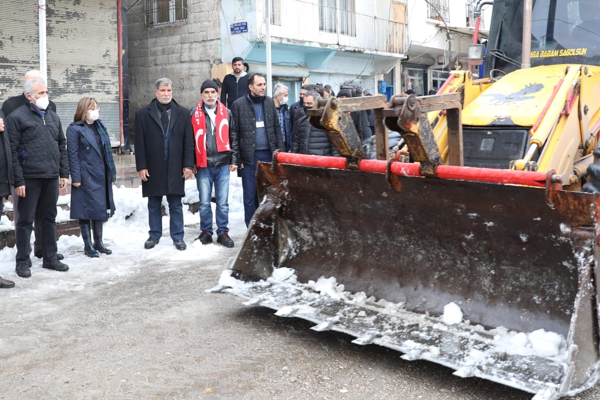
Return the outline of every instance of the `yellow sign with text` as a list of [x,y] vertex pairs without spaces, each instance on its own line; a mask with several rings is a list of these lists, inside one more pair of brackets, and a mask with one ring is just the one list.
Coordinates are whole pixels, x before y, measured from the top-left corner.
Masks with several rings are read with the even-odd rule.
[[532,58],[554,57],[573,56],[582,56],[587,54],[587,48],[573,48],[571,49],[549,50],[535,51],[531,51],[530,56]]

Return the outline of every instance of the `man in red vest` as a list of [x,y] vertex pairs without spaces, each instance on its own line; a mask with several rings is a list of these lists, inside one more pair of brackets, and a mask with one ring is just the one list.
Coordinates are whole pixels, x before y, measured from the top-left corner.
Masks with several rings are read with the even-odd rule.
[[216,207],[217,242],[226,247],[233,247],[234,243],[228,234],[228,215],[229,211],[228,198],[230,173],[238,169],[239,159],[238,139],[230,112],[218,99],[218,87],[212,79],[206,79],[201,87],[201,101],[191,112],[191,117],[188,127],[193,133],[195,144],[195,163],[197,170],[196,177],[199,194],[200,205],[199,209],[201,234],[198,238],[203,245],[213,243],[213,219],[211,205],[211,197],[213,186],[215,191]]

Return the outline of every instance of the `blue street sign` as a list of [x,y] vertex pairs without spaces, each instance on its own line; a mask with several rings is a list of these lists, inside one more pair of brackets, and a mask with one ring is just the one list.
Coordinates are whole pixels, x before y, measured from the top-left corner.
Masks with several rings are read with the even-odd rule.
[[239,34],[241,33],[248,32],[248,26],[247,22],[238,22],[230,25],[230,30],[231,34]]

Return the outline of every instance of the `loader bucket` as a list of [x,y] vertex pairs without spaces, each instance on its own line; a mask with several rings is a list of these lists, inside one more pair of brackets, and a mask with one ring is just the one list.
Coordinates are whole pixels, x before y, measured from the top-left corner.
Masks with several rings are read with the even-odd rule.
[[345,159],[276,153],[273,164],[259,163],[257,178],[261,203],[254,216],[241,250],[221,279],[217,290],[229,292],[248,300],[247,304],[265,306],[278,310],[278,315],[299,317],[317,323],[315,330],[332,330],[354,335],[358,344],[374,343],[403,352],[405,360],[426,359],[454,369],[459,377],[476,376],[536,394],[535,400],[549,400],[583,391],[596,383],[598,364],[598,312],[596,270],[596,195],[559,190],[551,174],[438,166],[438,178],[420,178],[418,165],[362,159],[359,170],[345,170]]

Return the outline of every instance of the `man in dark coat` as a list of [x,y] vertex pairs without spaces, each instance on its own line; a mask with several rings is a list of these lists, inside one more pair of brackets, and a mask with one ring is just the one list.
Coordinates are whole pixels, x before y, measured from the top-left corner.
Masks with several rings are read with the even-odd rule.
[[[13,183],[11,155],[10,145],[7,136],[4,131],[4,115],[2,111],[0,111],[0,188],[0,196],[4,197],[10,195],[10,188]],[[0,277],[0,288],[3,289],[11,288],[15,286],[14,282]],[[4,204],[2,198],[0,198],[0,214],[2,214]],[[0,96],[3,94],[0,90]]]
[[48,93],[45,79],[31,79],[24,84],[24,92],[30,103],[19,107],[8,116],[6,127],[10,139],[15,193],[19,197],[18,206],[19,217],[16,222],[16,271],[18,276],[26,278],[31,277],[30,240],[35,213],[39,208],[42,218],[42,238],[43,267],[59,271],[67,271],[69,267],[57,259],[56,227],[57,203],[59,190],[67,186],[69,173],[66,146],[66,138],[63,132],[60,120],[57,114],[48,109]]
[[294,127],[293,142],[292,152],[296,153],[312,155],[331,156],[337,154],[333,145],[329,138],[327,132],[316,128],[310,124],[307,112],[314,104],[320,96],[316,91],[310,91],[304,95],[303,100],[304,107],[296,112],[296,123]]
[[[31,103],[23,92],[21,95],[10,97],[2,104],[2,111],[7,118],[14,110],[23,105],[28,105]],[[37,239],[42,237],[41,226],[42,224],[40,211],[36,210],[34,221],[34,256],[38,258],[43,258],[41,240]],[[24,83],[33,79],[46,79],[39,70],[30,70],[25,75]],[[18,203],[19,197],[14,192],[14,188],[12,188],[13,210],[14,220],[18,220]],[[50,100],[49,101],[48,109],[56,113],[56,104]],[[57,253],[58,260],[64,259],[64,255]]]
[[278,149],[284,149],[283,139],[275,105],[272,98],[265,96],[266,86],[266,80],[263,75],[258,73],[250,76],[249,81],[249,93],[234,102],[231,109],[239,141],[241,165],[240,164],[244,200],[245,222],[248,227],[258,205],[256,181],[256,170],[258,161],[271,162],[273,152]]
[[[350,113],[359,137],[363,143],[372,136],[372,133],[369,124],[368,117],[366,112],[358,111],[356,112],[352,112]],[[352,93],[350,89],[345,88],[338,91],[338,98],[346,98],[353,97]]]
[[232,61],[233,72],[225,76],[222,83],[221,94],[221,103],[225,104],[230,109],[234,101],[248,93],[248,76],[246,71],[244,71],[244,61],[242,57],[235,57]]
[[149,228],[149,237],[144,246],[147,250],[153,248],[159,241],[162,234],[162,197],[166,196],[169,205],[170,225],[170,235],[176,248],[180,250],[186,250],[186,245],[183,240],[184,228],[182,205],[182,198],[185,194],[185,180],[193,177],[194,151],[193,138],[186,128],[189,120],[190,110],[177,104],[172,98],[172,81],[167,78],[162,78],[156,81],[154,88],[155,99],[148,105],[137,110],[135,117],[135,148],[136,168],[142,181],[142,188],[143,196],[148,198]]

